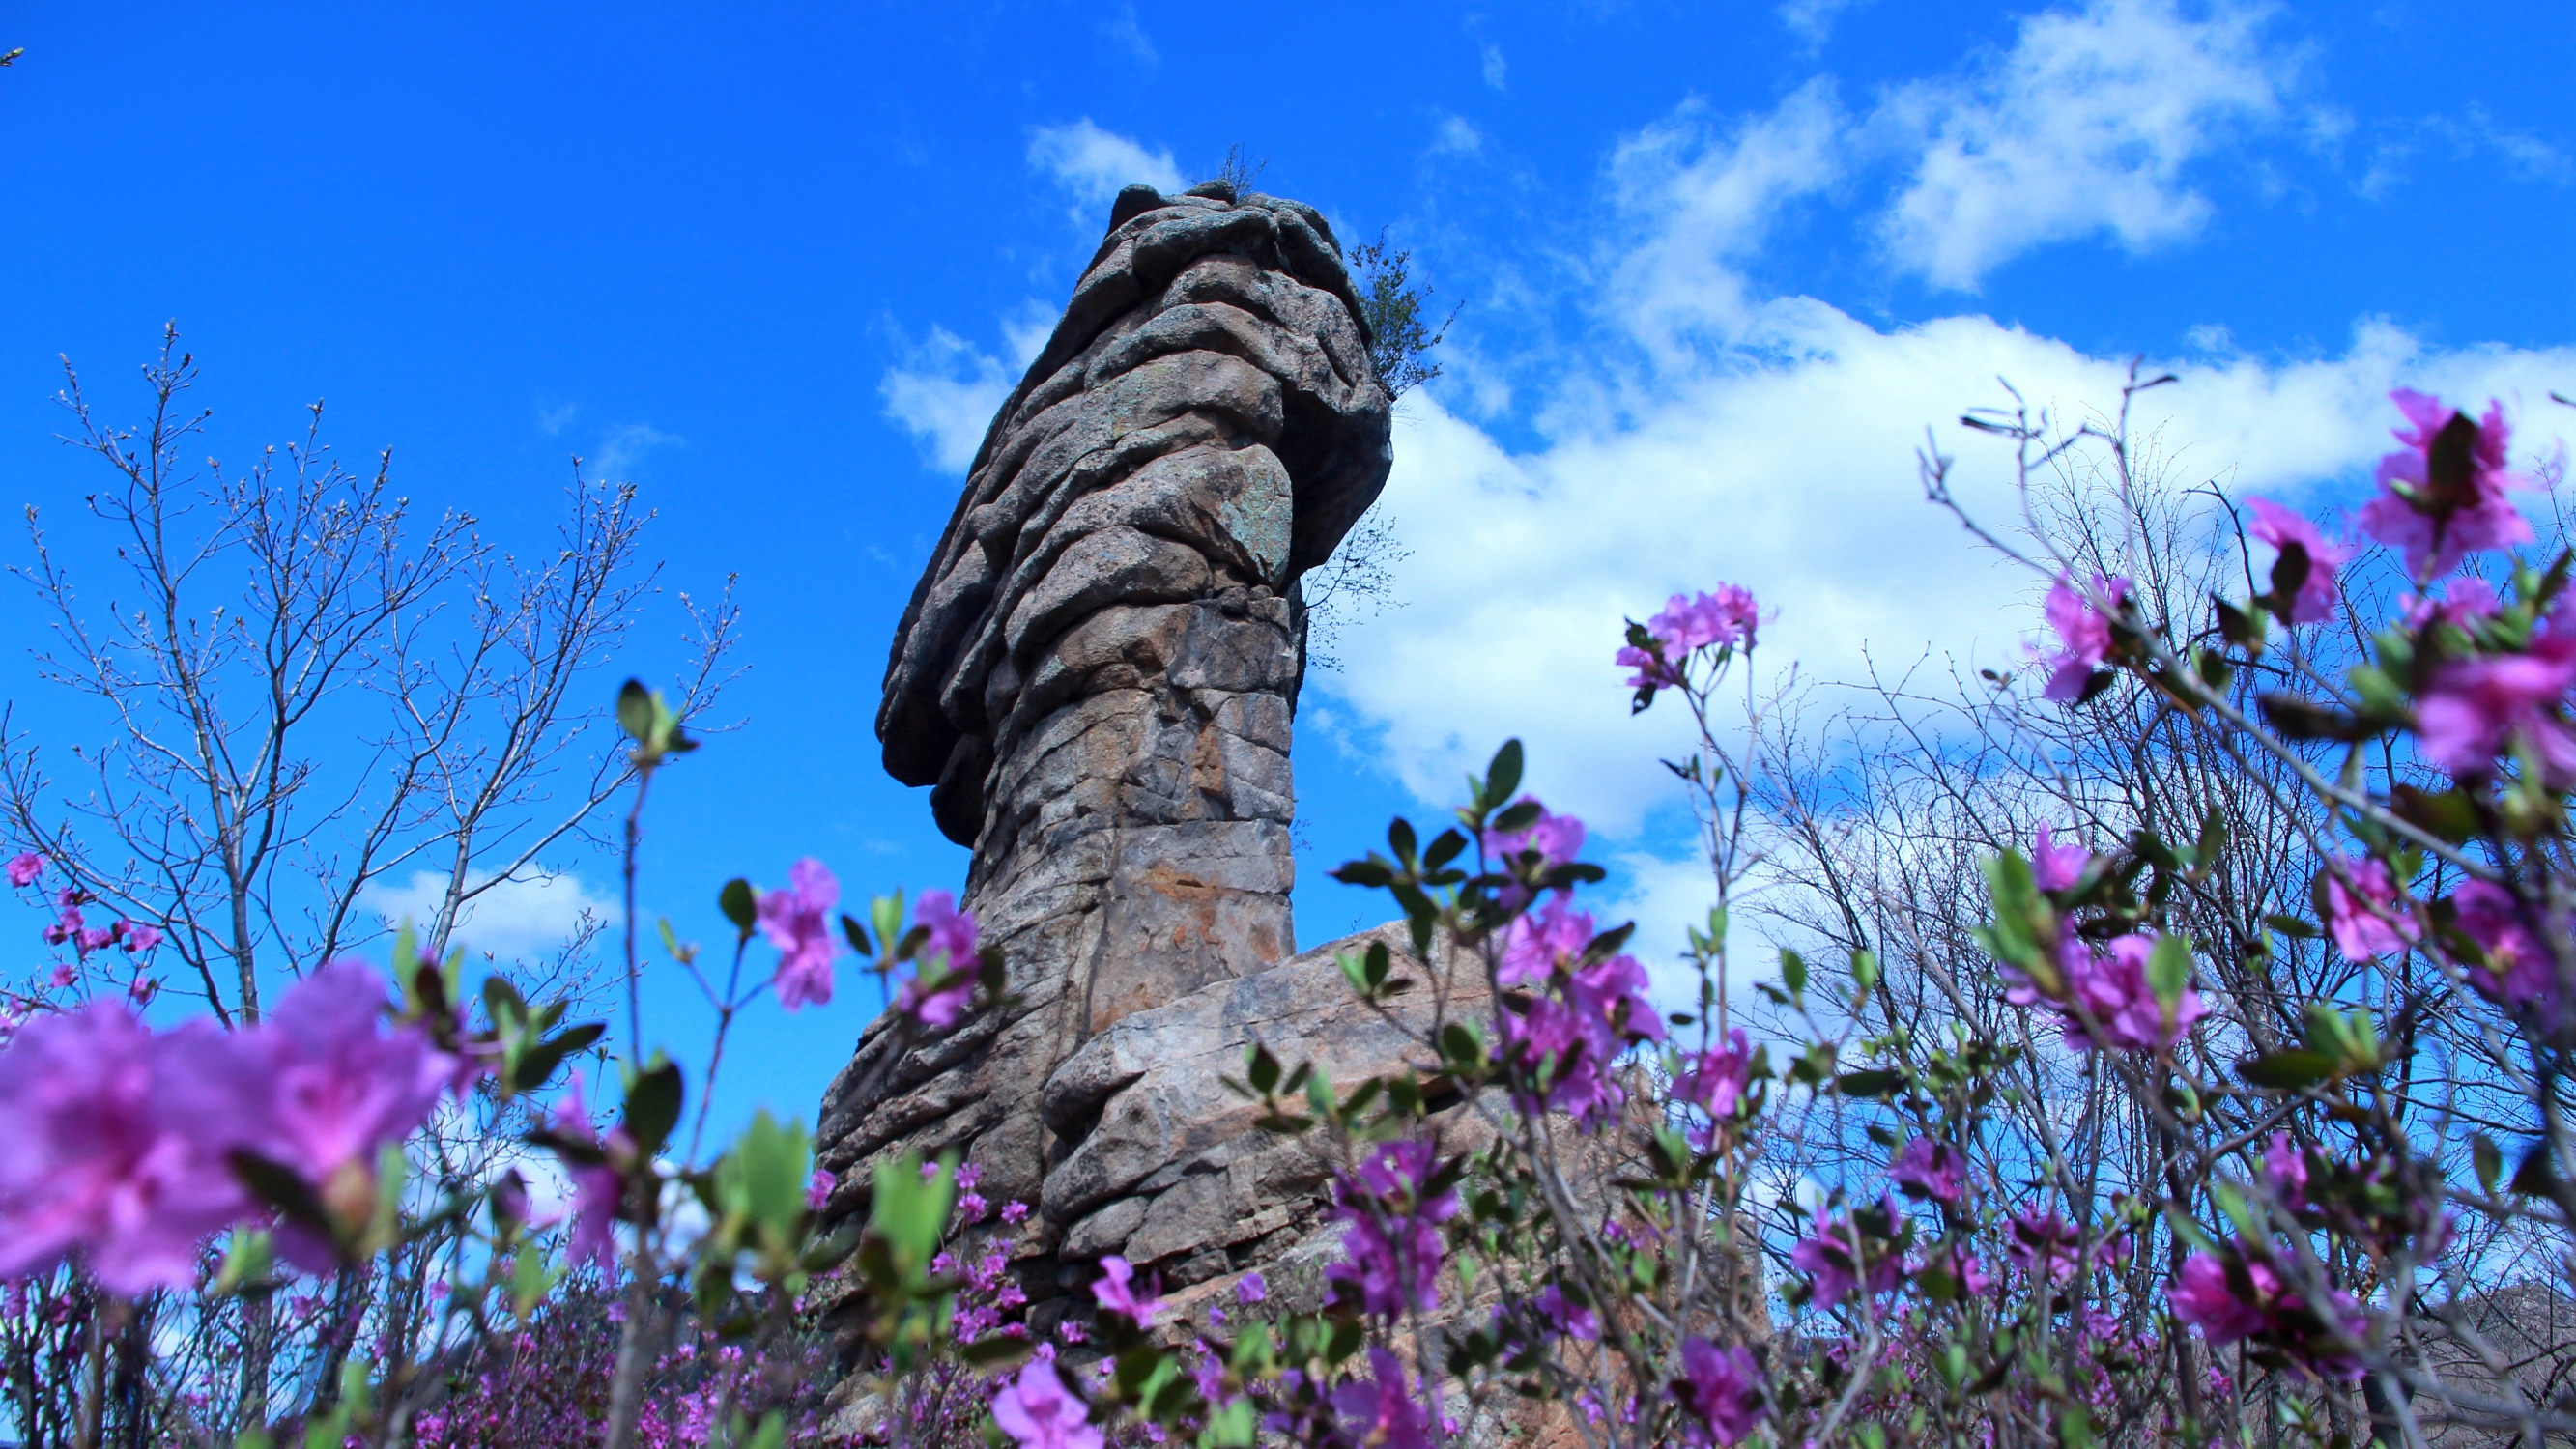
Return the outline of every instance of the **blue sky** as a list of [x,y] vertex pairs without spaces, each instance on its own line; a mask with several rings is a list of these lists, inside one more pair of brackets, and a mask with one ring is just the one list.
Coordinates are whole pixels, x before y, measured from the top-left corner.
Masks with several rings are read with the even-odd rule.
[[[1781,609],[1765,652],[1846,680],[1871,656],[2009,657],[2031,625],[2029,584],[1984,564],[1918,499],[1911,456],[1923,429],[1994,398],[1996,373],[2067,409],[2106,400],[2133,352],[2182,372],[2150,421],[2227,486],[2332,503],[2381,449],[2389,385],[2507,397],[2535,450],[2568,429],[2547,390],[2576,391],[2576,293],[2565,274],[2576,152],[2564,97],[2576,30],[2546,4],[1985,4],[1884,0],[1728,4],[837,6],[623,4],[221,7],[0,0],[0,163],[0,479],[59,518],[95,480],[53,439],[60,353],[111,400],[171,317],[206,364],[219,454],[243,458],[324,396],[346,452],[390,446],[409,493],[535,540],[575,451],[643,485],[671,586],[706,593],[739,572],[751,670],[731,701],[749,726],[688,762],[658,806],[648,900],[706,937],[724,876],[779,882],[795,855],[819,854],[856,890],[956,885],[963,857],[878,767],[871,723],[890,629],[957,492],[963,456],[1092,249],[1119,184],[1205,177],[1239,141],[1271,189],[1322,206],[1346,238],[1388,231],[1459,314],[1441,382],[1406,402],[1387,507],[1407,548],[1396,611],[1355,626],[1302,716],[1300,936],[1311,944],[1379,915],[1319,872],[1374,838],[1390,805],[1432,806],[1506,733],[1531,739],[1536,786],[1591,819],[1653,941],[1702,908],[1653,761],[1670,721],[1631,721],[1608,658],[1620,621],[1675,589],[1741,579]],[[807,1112],[865,1015],[860,1005],[755,1024],[733,1092]],[[0,676],[23,721],[66,726],[18,662]],[[1968,496],[1997,505],[1995,458],[1966,448]],[[0,639],[32,638],[25,598],[0,592]],[[658,1030],[685,1044],[698,1025],[664,989]],[[605,895],[606,861],[558,862]]]

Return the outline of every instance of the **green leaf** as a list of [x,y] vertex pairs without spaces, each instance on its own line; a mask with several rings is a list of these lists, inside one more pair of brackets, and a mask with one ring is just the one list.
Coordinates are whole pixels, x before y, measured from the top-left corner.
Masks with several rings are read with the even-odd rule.
[[1468,842],[1462,833],[1454,829],[1448,829],[1435,839],[1425,853],[1423,859],[1424,869],[1434,872],[1456,858],[1463,852]]
[[2332,1073],[2334,1061],[2323,1052],[2305,1049],[2286,1049],[2250,1058],[2238,1065],[2238,1074],[2254,1086],[2287,1091],[2302,1089],[2325,1081]]
[[1879,978],[1879,963],[1874,953],[1866,950],[1855,950],[1851,956],[1850,968],[1855,987],[1855,996],[1864,998],[1874,990]]
[[2193,971],[2189,941],[2178,933],[2168,933],[2158,939],[2150,957],[2147,974],[2162,1013],[2163,1021],[2169,1025],[2177,1021],[2182,995],[2189,983]]
[[1487,811],[1498,809],[1510,800],[1519,787],[1523,772],[1523,747],[1518,738],[1506,740],[1492,759],[1484,780],[1480,803]]
[[737,877],[728,881],[720,890],[718,903],[721,911],[743,936],[748,938],[756,928],[758,918],[757,899],[752,885],[744,878]]
[[1837,1086],[1847,1096],[1862,1098],[1882,1098],[1892,1096],[1907,1085],[1908,1075],[1902,1071],[1887,1069],[1866,1069],[1844,1074],[1838,1079]]
[[2283,913],[2273,913],[2265,916],[2265,923],[2275,932],[2293,939],[2319,939],[2325,934],[2319,927],[2302,917]]
[[650,739],[655,719],[655,703],[651,690],[638,679],[629,678],[620,689],[617,702],[617,716],[620,727],[629,737],[642,744]]
[[856,918],[846,912],[839,915],[839,922],[846,940],[857,954],[864,958],[874,955],[872,944],[865,929]]
[[1783,985],[1792,997],[1802,997],[1807,985],[1808,973],[1806,964],[1798,952],[1784,948],[1779,953]]
[[1281,1063],[1263,1044],[1255,1042],[1247,1050],[1247,1077],[1256,1093],[1267,1095],[1275,1091],[1282,1074]]
[[568,1056],[588,1048],[606,1033],[605,1023],[590,1022],[576,1025],[520,1052],[509,1074],[508,1088],[512,1094],[532,1092],[543,1087]]
[[2502,1154],[2496,1143],[2484,1133],[2477,1133],[2472,1140],[2472,1157],[2477,1178],[2483,1192],[2490,1196],[2495,1195],[2502,1173]]
[[1537,823],[1542,808],[1536,801],[1521,801],[1504,808],[1492,821],[1488,828],[1497,834],[1511,835],[1528,830]]
[[684,1092],[681,1072],[678,1066],[659,1057],[629,1084],[624,1103],[623,1125],[639,1154],[648,1160],[658,1154],[681,1115]]
[[2542,1137],[2527,1151],[2508,1185],[2516,1193],[2528,1196],[2545,1196],[2551,1192],[2555,1179],[2547,1137]]

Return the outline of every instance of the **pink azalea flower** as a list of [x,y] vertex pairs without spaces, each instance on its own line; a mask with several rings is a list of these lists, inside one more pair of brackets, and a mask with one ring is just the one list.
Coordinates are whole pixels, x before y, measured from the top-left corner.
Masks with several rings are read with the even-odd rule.
[[2358,962],[2401,951],[2418,935],[2418,928],[2399,902],[2398,891],[2385,865],[2377,859],[2343,857],[2338,860],[2352,885],[2330,872],[2326,877],[2327,928],[2345,957]]
[[2334,616],[2339,597],[2334,574],[2357,551],[2353,546],[2327,541],[2319,527],[2304,515],[2266,499],[2256,498],[2247,500],[2257,519],[2249,530],[2256,539],[2275,548],[2284,561],[2296,555],[2306,559],[2307,571],[2288,606],[2291,623],[2319,622]]
[[1237,1283],[1235,1290],[1237,1302],[1241,1305],[1249,1305],[1266,1301],[1267,1295],[1266,1279],[1258,1270],[1246,1273]]
[[978,926],[972,913],[956,909],[954,897],[945,890],[931,890],[921,895],[915,909],[915,923],[930,930],[922,954],[946,961],[953,969],[969,970],[976,953]]
[[2477,622],[2495,617],[2500,609],[2500,602],[2491,585],[2474,575],[2450,579],[2438,595],[2401,595],[2407,625],[2419,628],[2434,622],[2447,623],[2464,629]]
[[991,1405],[995,1421],[1022,1449],[1103,1449],[1104,1433],[1088,1422],[1088,1410],[1059,1379],[1051,1362],[1033,1361],[1022,1367],[1015,1381],[995,1396]]
[[2357,1337],[2366,1325],[2358,1305],[2346,1294],[2336,1291],[2322,1314],[2264,1264],[2231,1247],[2224,1255],[2199,1253],[2184,1262],[2168,1295],[2176,1318],[2198,1329],[2214,1349],[2247,1338],[2262,1338],[2323,1375],[2347,1380],[2358,1377],[2363,1367],[2330,1341],[2333,1329]]
[[1742,1027],[1729,1030],[1726,1050],[1712,1048],[1701,1053],[1693,1067],[1675,1081],[1674,1099],[1697,1106],[1713,1119],[1722,1120],[1735,1116],[1742,1102],[1750,1067],[1750,1054],[1747,1036]]
[[[2169,1021],[2148,979],[2147,966],[2156,944],[2156,937],[2137,932],[2097,946],[2070,933],[2058,956],[2067,982],[2068,1000],[2052,1003],[2061,1015],[2066,1043],[2073,1049],[2158,1050],[2174,1045],[2207,1010],[2201,996],[2187,983],[2182,987],[2173,1017]],[[2094,1026],[2088,1026],[2076,1003],[2092,1016]],[[2091,1033],[2097,1025],[2104,1039],[2097,1043]]]
[[2026,1210],[2012,1214],[2006,1253],[2010,1260],[2037,1279],[2062,1282],[2070,1278],[2081,1264],[2078,1232],[2058,1214]]
[[1097,1305],[1104,1311],[1116,1313],[1128,1319],[1139,1329],[1150,1328],[1162,1306],[1158,1297],[1137,1294],[1131,1286],[1134,1274],[1133,1266],[1121,1256],[1109,1255],[1099,1261],[1104,1275],[1090,1286]]
[[2415,427],[2394,433],[2407,447],[2384,456],[2375,475],[2387,492],[2365,504],[2356,518],[2363,532],[2383,543],[2404,548],[2409,575],[2424,580],[2449,572],[2469,552],[2519,545],[2533,540],[2533,529],[2505,496],[2507,488],[2526,486],[2529,480],[2506,471],[2509,434],[2499,403],[2492,400],[2482,423],[2477,425],[2464,472],[2436,480],[2430,472],[2434,443],[2455,420],[2466,418],[2431,396],[2401,388],[2390,397]]
[[[1535,850],[1540,854],[1543,868],[1550,868],[1575,861],[1585,840],[1585,824],[1576,816],[1551,814],[1542,806],[1535,821],[1525,830],[1507,833],[1489,830],[1485,832],[1483,844],[1487,853],[1500,860],[1514,860],[1525,852]],[[1524,795],[1517,804],[1538,805],[1536,797]]]
[[1965,1162],[1958,1150],[1947,1143],[1917,1136],[1909,1141],[1890,1171],[1890,1177],[1911,1196],[1955,1206],[1960,1202],[1964,1191]]
[[[1871,1295],[1889,1292],[1902,1282],[1906,1268],[1902,1256],[1862,1237],[1863,1249],[1869,1253],[1866,1262],[1854,1260],[1854,1226],[1846,1214],[1824,1220],[1813,1235],[1798,1242],[1791,1250],[1791,1264],[1808,1275],[1814,1304],[1829,1309],[1865,1282]],[[1896,1213],[1892,1201],[1883,1205],[1888,1218],[1895,1219]]]
[[1016,1226],[1027,1218],[1030,1212],[1029,1204],[1023,1201],[1015,1201],[1005,1203],[1001,1211],[1001,1218],[1006,1225]]
[[2276,1133],[2264,1156],[2265,1173],[2281,1205],[2295,1212],[2306,1208],[2305,1188],[2309,1179],[2305,1156],[2287,1133]]
[[1560,964],[1571,970],[1596,933],[1591,915],[1574,909],[1564,895],[1552,896],[1537,916],[1524,915],[1514,919],[1506,930],[1497,976],[1502,985],[1545,985]]
[[585,1102],[581,1079],[574,1075],[565,1100],[553,1114],[551,1126],[561,1136],[599,1148],[612,1160],[588,1164],[566,1157],[562,1163],[575,1188],[573,1230],[565,1251],[570,1262],[595,1264],[604,1271],[613,1269],[615,1258],[614,1225],[624,1197],[624,1178],[614,1159],[632,1148],[623,1127],[615,1128],[604,1141],[598,1134]]
[[39,876],[46,862],[43,857],[29,851],[12,858],[7,864],[8,879],[13,887],[24,888],[33,884]]
[[1761,1374],[1751,1352],[1741,1347],[1721,1349],[1699,1338],[1686,1338],[1681,1351],[1683,1377],[1677,1384],[1684,1404],[1706,1432],[1692,1434],[1694,1441],[1731,1447],[1749,1435],[1767,1413]]
[[836,1178],[830,1171],[817,1167],[812,1173],[806,1189],[806,1200],[809,1211],[819,1212],[825,1207],[836,1185]]
[[2458,777],[2481,778],[2491,773],[2496,759],[2517,741],[2531,749],[2553,789],[2576,781],[2576,732],[2571,732],[2558,709],[2576,678],[2576,636],[2551,631],[2534,638],[2525,653],[2451,660],[2437,666],[2416,710],[2419,746],[2426,757]]
[[118,924],[123,930],[124,947],[130,954],[141,955],[149,952],[164,940],[164,934],[157,926],[121,920]]
[[0,1059],[0,1190],[0,1278],[21,1279],[43,1272],[74,1252],[107,1290],[124,1296],[196,1284],[199,1247],[208,1236],[250,1215],[253,1207],[224,1156],[244,1139],[263,1111],[262,1065],[209,1022],[195,1022],[157,1038],[118,1003],[96,1003],[76,1012],[45,1015],[21,1028]]
[[1600,1332],[1598,1316],[1592,1309],[1568,1299],[1555,1282],[1545,1286],[1534,1301],[1534,1306],[1556,1335],[1584,1341],[1597,1341]]
[[1957,1285],[1963,1295],[1973,1297],[1986,1293],[1992,1287],[1992,1280],[1983,1269],[1979,1259],[1963,1245],[1954,1243],[1933,1253],[1926,1262],[1926,1268],[1946,1273]]
[[[2044,615],[2060,639],[2060,649],[2044,661],[2051,672],[2042,697],[2053,702],[2069,702],[2080,698],[2092,672],[2108,654],[2112,641],[2112,618],[2098,611],[2069,577],[2061,576],[2046,597]],[[2124,577],[2095,576],[2095,593],[2108,601],[2115,609],[2129,598],[2132,584]]]
[[796,862],[790,869],[791,886],[763,894],[758,905],[758,923],[769,940],[781,953],[773,980],[781,1007],[792,1012],[808,1003],[829,1004],[833,993],[833,964],[840,948],[829,918],[840,897],[837,880],[820,861],[809,857]]
[[1347,1441],[1377,1449],[1432,1449],[1427,1415],[1411,1394],[1402,1362],[1393,1352],[1378,1346],[1368,1350],[1373,1379],[1355,1379],[1333,1392],[1332,1406],[1341,1419]]
[[2055,843],[2051,827],[2044,825],[2037,829],[2033,845],[2032,866],[2036,885],[2043,891],[2062,891],[2074,886],[2093,859],[2091,852],[2080,844],[2059,845]]
[[2487,881],[2464,881],[2452,895],[2458,929],[2483,949],[2488,961],[2466,968],[2470,984],[2508,1011],[2534,1010],[2544,1023],[2554,1027],[2568,1018],[2554,960],[2549,947],[2528,927],[2521,907],[2510,891]]
[[1673,660],[1699,647],[1731,646],[1740,642],[1751,648],[1758,622],[1758,605],[1750,592],[1737,585],[1721,584],[1714,593],[1703,592],[1687,599],[1681,594],[1672,595],[1663,611],[1649,618],[1647,629],[1664,647],[1666,657]]
[[1334,1183],[1335,1218],[1346,1225],[1343,1260],[1326,1266],[1326,1279],[1354,1287],[1365,1311],[1393,1319],[1410,1308],[1428,1313],[1438,1306],[1437,1279],[1443,1260],[1444,1242],[1439,1225],[1455,1215],[1461,1205],[1453,1189],[1426,1196],[1426,1188],[1440,1166],[1430,1142],[1408,1139],[1378,1145],[1353,1174]]

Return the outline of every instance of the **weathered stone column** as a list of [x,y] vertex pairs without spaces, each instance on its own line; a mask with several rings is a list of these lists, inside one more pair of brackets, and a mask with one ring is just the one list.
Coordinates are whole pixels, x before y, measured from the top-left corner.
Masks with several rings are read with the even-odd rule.
[[1176,198],[1131,186],[1051,339],[994,421],[895,639],[878,726],[889,771],[924,786],[943,832],[975,850],[964,899],[1007,958],[1013,1003],[944,1039],[921,1042],[882,1020],[870,1026],[823,1104],[820,1156],[845,1182],[838,1206],[854,1207],[865,1161],[885,1151],[963,1149],[983,1170],[987,1198],[1039,1201],[1044,1180],[1097,1120],[1096,1104],[1050,1120],[1040,1112],[1043,1085],[1081,1046],[1133,1014],[1274,966],[1293,953],[1291,719],[1305,659],[1299,575],[1324,561],[1383,487],[1389,468],[1389,399],[1374,376],[1356,296],[1329,227],[1312,208],[1211,183]]

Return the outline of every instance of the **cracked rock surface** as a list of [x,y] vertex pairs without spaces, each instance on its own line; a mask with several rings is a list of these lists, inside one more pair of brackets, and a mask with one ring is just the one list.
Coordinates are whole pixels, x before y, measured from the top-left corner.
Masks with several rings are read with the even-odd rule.
[[1119,1251],[1176,1287],[1212,1282],[1315,1237],[1322,1164],[1252,1128],[1250,1106],[1221,1087],[1256,1034],[1288,1061],[1311,1055],[1348,1083],[1401,1065],[1401,1034],[1353,1004],[1329,947],[1297,957],[1291,924],[1292,718],[1305,663],[1301,574],[1325,561],[1384,486],[1390,465],[1389,398],[1375,377],[1356,295],[1330,228],[1312,208],[1211,183],[1176,197],[1130,186],[1052,336],[993,422],[894,640],[877,726],[889,772],[926,787],[941,830],[974,851],[964,899],[1007,962],[1011,1002],[944,1038],[926,1038],[884,1017],[869,1026],[824,1100],[817,1147],[841,1183],[831,1211],[859,1210],[870,1161],[890,1152],[960,1150],[982,1169],[982,1196],[1036,1207],[1013,1249],[1041,1324],[1073,1305],[1097,1255]]

